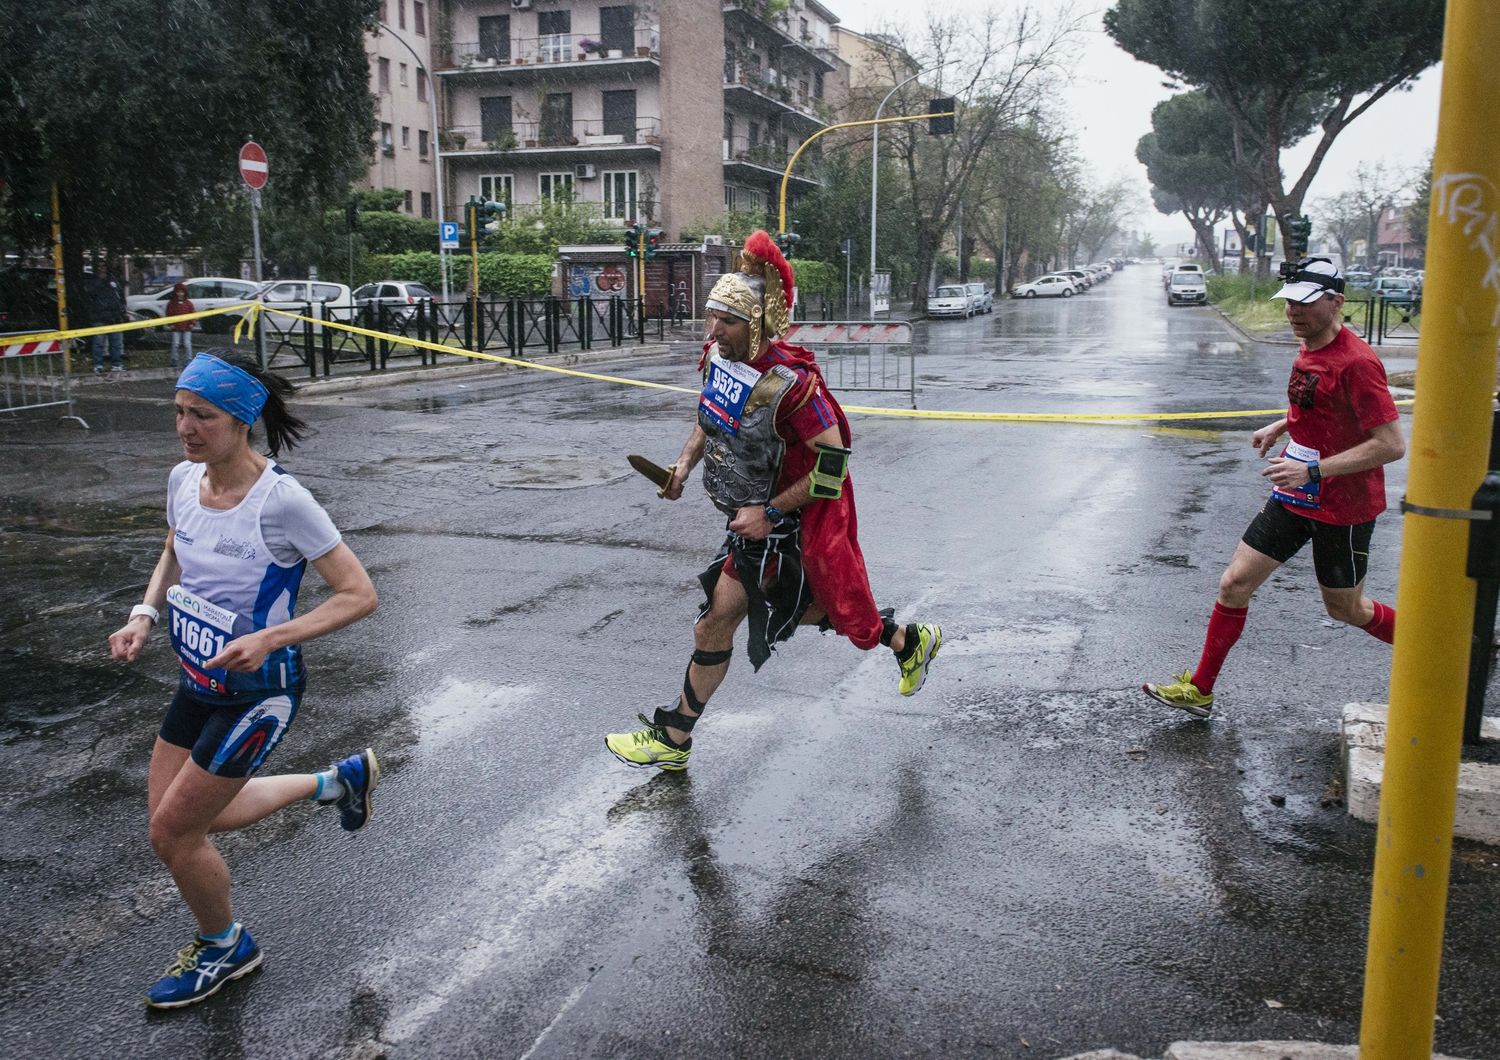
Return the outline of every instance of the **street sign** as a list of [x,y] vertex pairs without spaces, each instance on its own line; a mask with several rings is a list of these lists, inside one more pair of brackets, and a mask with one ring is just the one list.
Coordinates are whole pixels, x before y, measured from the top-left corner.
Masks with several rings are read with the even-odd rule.
[[459,222],[440,221],[439,225],[440,245],[441,249],[458,249],[460,245]]
[[262,147],[254,141],[248,141],[241,149],[239,155],[239,172],[245,184],[253,190],[261,190],[268,181],[268,166],[267,157]]

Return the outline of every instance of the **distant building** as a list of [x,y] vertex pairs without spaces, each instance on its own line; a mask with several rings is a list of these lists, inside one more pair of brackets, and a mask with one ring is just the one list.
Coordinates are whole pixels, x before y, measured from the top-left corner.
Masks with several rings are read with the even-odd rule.
[[[776,19],[763,18],[764,0],[639,0],[635,3],[588,0],[446,0],[433,54],[436,77],[443,87],[443,128],[440,143],[450,218],[470,195],[506,202],[515,212],[557,198],[589,205],[612,222],[643,221],[676,236],[684,226],[735,210],[773,215],[784,164],[806,137],[834,117],[831,93],[841,66],[830,42],[836,17],[815,0],[793,0]],[[804,171],[791,178],[792,195],[818,186]]]
[[1408,228],[1406,206],[1393,206],[1382,209],[1377,228],[1377,264],[1384,266],[1421,266],[1425,256],[1425,246],[1413,241]]
[[372,162],[362,186],[370,189],[393,188],[402,191],[401,211],[416,216],[436,219],[437,155],[437,130],[433,128],[433,95],[438,89],[431,76],[431,49],[437,13],[425,0],[381,0],[377,12],[382,28],[365,38],[370,64],[370,86],[376,109],[376,130]]

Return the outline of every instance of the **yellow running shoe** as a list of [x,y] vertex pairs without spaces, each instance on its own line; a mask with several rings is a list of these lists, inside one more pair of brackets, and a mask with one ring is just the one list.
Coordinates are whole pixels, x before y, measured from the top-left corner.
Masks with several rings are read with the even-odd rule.
[[1191,671],[1184,671],[1175,681],[1158,685],[1149,683],[1143,684],[1142,689],[1148,696],[1164,704],[1182,710],[1196,718],[1209,718],[1214,697],[1212,693],[1203,694],[1193,682]]
[[608,734],[605,738],[606,747],[618,760],[627,765],[638,768],[654,766],[667,771],[680,771],[686,769],[691,751],[691,742],[680,748],[675,748],[665,740],[661,729],[642,714],[637,717],[647,727],[633,732]]
[[898,659],[901,676],[899,690],[903,696],[911,696],[921,689],[925,681],[931,663],[940,649],[942,641],[942,633],[939,626],[931,624],[916,625],[918,641],[916,649],[905,661]]

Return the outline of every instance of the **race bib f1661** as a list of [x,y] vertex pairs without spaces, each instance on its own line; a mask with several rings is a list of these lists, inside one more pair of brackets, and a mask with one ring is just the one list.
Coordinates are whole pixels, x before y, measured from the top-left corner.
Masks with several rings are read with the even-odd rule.
[[204,663],[223,651],[228,642],[235,637],[236,613],[213,604],[178,586],[171,586],[167,592],[170,621],[169,631],[171,642],[188,677],[206,691],[218,694],[228,694],[228,671],[223,668],[208,669]]

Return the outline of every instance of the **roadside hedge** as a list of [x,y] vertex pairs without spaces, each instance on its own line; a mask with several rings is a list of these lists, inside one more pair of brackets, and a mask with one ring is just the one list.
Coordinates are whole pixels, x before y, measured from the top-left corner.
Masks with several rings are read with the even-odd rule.
[[[479,256],[479,284],[481,293],[488,296],[509,297],[544,296],[550,292],[553,260],[551,255],[483,253]],[[420,282],[436,293],[442,288],[439,254],[433,252],[413,252],[368,255],[363,264],[361,283],[379,280],[399,280]],[[467,290],[469,261],[466,255],[452,254],[447,257],[450,290],[461,292]]]

